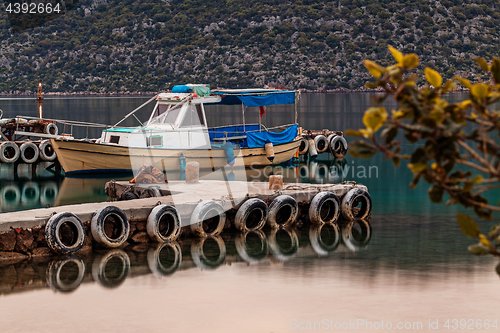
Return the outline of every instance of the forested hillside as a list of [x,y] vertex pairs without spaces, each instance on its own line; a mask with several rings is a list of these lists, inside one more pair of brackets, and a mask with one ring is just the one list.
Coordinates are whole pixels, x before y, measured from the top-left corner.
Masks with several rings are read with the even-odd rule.
[[179,83],[209,83],[216,87],[244,87],[270,85],[312,89],[359,88],[367,81],[368,74],[361,63],[362,59],[372,59],[383,63],[388,57],[388,44],[405,51],[417,53],[424,65],[434,68],[449,77],[457,73],[476,81],[480,72],[473,59],[476,55],[488,58],[499,56],[500,2],[495,0],[341,0],[329,1],[307,0],[230,0],[222,1],[178,0],[75,0],[76,6],[65,14],[41,26],[16,32],[12,29],[4,5],[0,17],[0,92],[34,91],[39,80],[44,82],[48,91],[70,92],[76,91],[111,92],[122,91],[160,91]]

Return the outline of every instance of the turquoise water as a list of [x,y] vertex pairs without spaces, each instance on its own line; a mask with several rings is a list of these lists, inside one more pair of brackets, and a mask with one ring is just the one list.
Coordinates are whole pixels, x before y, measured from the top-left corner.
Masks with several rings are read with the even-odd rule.
[[[445,328],[446,322],[474,320],[474,331],[494,332],[499,330],[483,324],[499,320],[500,296],[500,280],[497,273],[498,259],[490,257],[474,257],[466,251],[472,240],[461,234],[454,215],[464,209],[429,203],[427,195],[428,185],[423,182],[412,191],[408,186],[412,176],[407,167],[394,168],[391,162],[378,155],[369,160],[347,159],[333,162],[325,155],[316,161],[303,160],[298,167],[282,166],[247,171],[248,180],[265,180],[269,174],[283,174],[286,182],[333,183],[348,180],[367,185],[373,200],[371,224],[342,224],[336,232],[332,227],[320,230],[298,223],[292,231],[276,233],[266,229],[260,236],[223,233],[221,239],[202,242],[182,238],[177,247],[161,248],[156,245],[132,245],[122,250],[98,251],[68,258],[35,259],[15,264],[0,264],[1,312],[0,325],[10,332],[166,332],[287,332],[304,331],[309,323],[312,328],[306,331],[352,331],[352,327],[342,329],[342,323],[364,323],[357,330],[361,332],[379,332],[396,331],[397,323],[403,323],[403,332],[459,332],[471,329]],[[103,201],[107,199],[103,187],[108,178],[66,178],[40,167],[34,176],[28,167],[21,165],[15,178],[10,166],[2,165],[0,171],[0,212],[83,202]],[[298,108],[300,125],[309,129],[342,130],[361,127],[363,111],[371,105],[369,94],[303,94]],[[88,98],[46,99],[43,116],[112,124],[148,98]],[[29,99],[0,99],[0,107],[7,118],[18,114],[37,116],[36,104]],[[241,122],[241,108],[210,107],[207,114],[209,124],[215,126]],[[293,122],[293,107],[268,108],[263,120],[267,126]],[[258,121],[258,112],[247,109],[247,123]],[[180,174],[173,172],[168,175],[169,179],[180,179]],[[113,175],[118,179],[130,179],[131,175]],[[482,230],[488,230],[488,223],[481,223]],[[418,326],[405,329],[406,322]],[[428,328],[437,321],[437,329]],[[340,167],[344,174],[334,173]],[[18,313],[26,314],[19,320]],[[131,119],[126,125],[135,125]]]

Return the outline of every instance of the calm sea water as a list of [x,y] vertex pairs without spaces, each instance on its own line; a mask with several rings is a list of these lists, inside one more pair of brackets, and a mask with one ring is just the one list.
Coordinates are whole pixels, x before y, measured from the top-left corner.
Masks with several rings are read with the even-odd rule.
[[[287,232],[242,235],[223,234],[222,238],[204,243],[185,240],[172,247],[135,247],[120,251],[92,253],[80,256],[26,262],[14,265],[0,265],[0,310],[3,314],[0,324],[8,332],[259,332],[338,331],[384,332],[396,330],[414,332],[499,331],[491,325],[500,319],[500,279],[496,272],[498,258],[475,257],[466,252],[471,240],[461,234],[454,216],[461,209],[428,203],[426,184],[420,184],[414,191],[407,188],[412,176],[406,167],[394,168],[390,162],[378,155],[370,160],[356,160],[348,157],[343,161],[330,161],[325,155],[317,161],[304,161],[297,167],[282,166],[247,172],[248,180],[265,180],[268,174],[283,174],[287,182],[334,183],[344,180],[353,180],[368,186],[374,204],[371,224],[356,223],[320,229],[301,226]],[[65,178],[39,168],[35,175],[25,166],[21,166],[15,178],[10,166],[1,165],[0,173],[0,212],[84,202],[105,201],[104,184],[110,178]],[[372,105],[368,94],[303,94],[298,105],[299,123],[303,128],[341,130],[361,127],[363,111]],[[149,98],[48,98],[44,105],[44,117],[112,124]],[[38,116],[35,102],[28,99],[0,99],[0,107],[4,112],[4,118],[19,115]],[[209,124],[215,126],[242,122],[241,108],[210,106],[207,115]],[[294,107],[269,107],[262,121],[268,126],[294,122]],[[258,121],[259,111],[249,108],[245,113],[247,123]],[[140,119],[146,118],[152,106],[138,115]],[[343,166],[344,175],[334,174],[337,166]],[[115,175],[114,179],[130,179],[129,175]],[[137,124],[131,119],[124,124],[130,126]],[[464,97],[457,94],[449,97],[456,100]],[[96,137],[99,131],[90,131],[89,136]],[[173,172],[169,177],[175,179],[181,176]],[[397,107],[389,102],[388,109]],[[87,135],[83,130],[76,135]]]

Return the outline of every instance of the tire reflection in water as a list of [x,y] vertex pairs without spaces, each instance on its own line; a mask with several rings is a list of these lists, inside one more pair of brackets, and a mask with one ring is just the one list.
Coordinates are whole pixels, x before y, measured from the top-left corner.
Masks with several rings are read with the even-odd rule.
[[309,237],[311,244],[311,246],[316,253],[321,256],[325,256],[331,254],[337,249],[340,242],[340,235],[339,226],[335,223],[324,223],[326,224],[315,225],[311,225],[309,232]]
[[58,194],[58,186],[56,182],[47,182],[41,186],[40,195],[40,203],[44,206],[48,204],[52,206]]
[[355,220],[345,225],[341,226],[342,232],[342,240],[348,249],[352,251],[357,251],[366,248],[366,247],[370,240],[372,235],[370,223],[366,221],[362,220]]
[[298,237],[296,233],[293,229],[289,228],[280,228],[278,229],[274,229],[270,232],[269,237],[269,245],[270,251],[273,257],[279,260],[284,261],[291,259],[296,253],[298,249],[299,245]]
[[210,236],[205,238],[201,238],[193,241],[191,245],[191,255],[194,262],[199,268],[204,269],[214,269],[218,267],[225,261],[226,255],[226,247],[224,242],[220,236]]
[[268,251],[268,246],[265,234],[261,231],[256,230],[237,234],[235,238],[235,244],[237,252],[244,261],[248,263],[254,263],[259,261],[267,257]]
[[95,257],[92,266],[92,274],[93,280],[97,282],[102,286],[106,288],[116,288],[124,282],[130,271],[130,257],[122,250],[116,249],[110,251],[103,255]]
[[66,293],[76,290],[82,282],[85,276],[85,263],[82,258],[76,256],[73,256],[62,259],[56,259],[50,262],[46,271],[46,277],[47,283],[54,291]]
[[163,243],[157,245],[155,248],[150,248],[147,255],[148,266],[151,271],[156,277],[161,279],[163,276],[167,276],[173,274],[179,267],[182,261],[182,252],[179,244],[175,241],[171,242]]

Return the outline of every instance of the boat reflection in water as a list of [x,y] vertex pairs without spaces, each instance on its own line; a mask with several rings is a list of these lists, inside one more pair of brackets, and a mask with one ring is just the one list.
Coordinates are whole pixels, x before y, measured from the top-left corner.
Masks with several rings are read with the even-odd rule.
[[[99,250],[66,257],[51,258],[45,257],[13,264],[5,264],[0,267],[0,294],[9,294],[29,289],[50,288],[56,292],[67,293],[74,291],[84,282],[94,282],[107,289],[117,288],[129,277],[152,274],[159,279],[170,276],[179,270],[195,268],[202,270],[213,270],[224,264],[235,264],[239,262],[256,265],[264,265],[270,261],[286,263],[292,266],[300,264],[305,257],[308,262],[318,260],[335,252],[343,253],[361,250],[369,243],[371,235],[371,225],[363,220],[349,223],[306,227],[300,230],[291,228],[241,233],[226,233],[221,236],[201,239],[184,239],[180,242],[174,242],[159,244],[142,244],[132,245],[124,249],[114,249],[109,251]],[[327,260],[336,260],[334,256]]]

